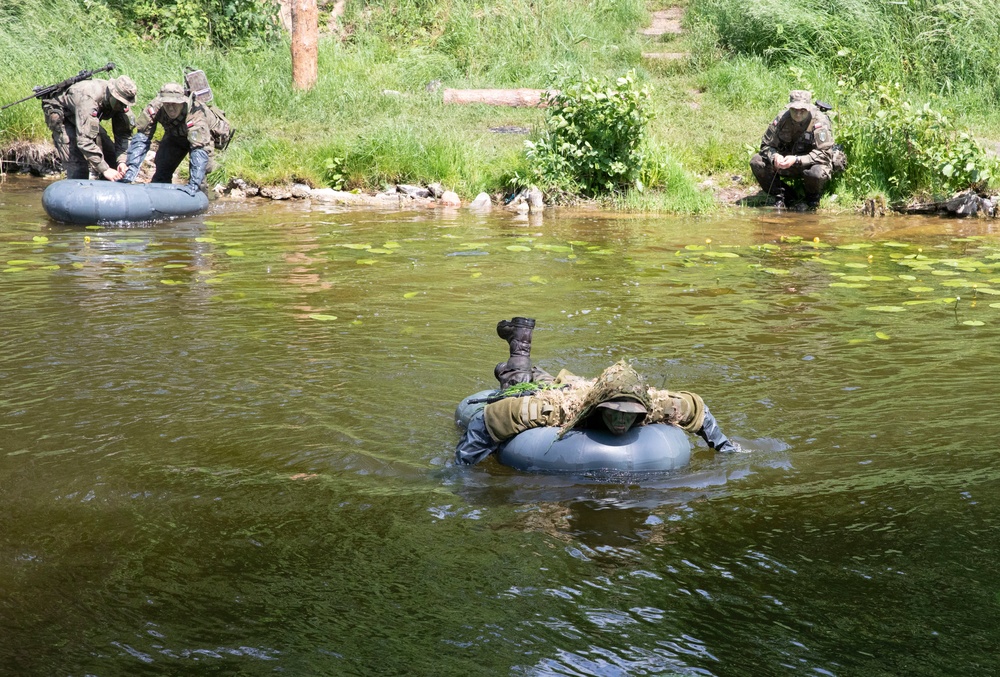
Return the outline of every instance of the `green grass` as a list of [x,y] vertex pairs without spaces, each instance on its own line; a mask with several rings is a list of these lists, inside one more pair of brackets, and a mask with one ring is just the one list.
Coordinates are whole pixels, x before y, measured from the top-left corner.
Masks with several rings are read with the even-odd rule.
[[[837,78],[845,72],[901,81],[918,97],[938,93],[977,137],[1000,140],[1000,16],[986,0],[909,0],[901,5],[863,0],[688,0],[684,36],[653,39],[637,34],[650,18],[643,0],[514,0],[502,3],[485,0],[348,2],[341,35],[324,35],[319,46],[319,83],[309,93],[291,90],[289,44],[279,41],[244,49],[197,47],[174,40],[149,41],[122,32],[112,13],[101,10],[100,0],[11,0],[0,5],[0,46],[7,66],[0,75],[0,101],[8,102],[29,94],[32,85],[53,83],[86,68],[112,61],[138,82],[140,104],[150,100],[163,82],[179,81],[186,64],[204,69],[238,134],[211,179],[221,181],[235,175],[260,184],[297,180],[327,186],[326,158],[343,157],[348,188],[377,189],[387,182],[440,181],[464,196],[505,191],[514,172],[524,175],[523,136],[490,133],[490,126],[539,127],[543,119],[541,110],[442,105],[440,92],[426,92],[427,84],[438,79],[444,87],[545,87],[554,68],[596,76],[619,75],[633,67],[653,89],[649,155],[662,159],[664,168],[646,182],[653,189],[617,196],[608,203],[629,210],[702,212],[713,208],[712,196],[697,188],[706,177],[750,176],[747,163],[765,128],[793,88],[811,87],[818,97],[840,106],[846,95],[838,93]],[[38,103],[31,101],[0,113],[0,144],[48,138]],[[690,58],[680,63],[643,62],[642,51],[688,51]],[[659,0],[648,9],[670,5]]]

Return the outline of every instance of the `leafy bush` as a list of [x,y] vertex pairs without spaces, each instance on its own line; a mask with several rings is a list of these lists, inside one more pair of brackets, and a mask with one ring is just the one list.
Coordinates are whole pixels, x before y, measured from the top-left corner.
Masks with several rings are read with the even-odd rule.
[[880,192],[895,200],[907,199],[916,194],[927,193],[940,196],[968,188],[982,189],[998,172],[997,162],[988,158],[980,145],[966,133],[957,130],[951,117],[928,104],[916,105],[906,99],[901,83],[863,87],[852,81],[842,81],[842,85],[854,94],[839,118],[838,136],[849,158],[849,166],[844,178],[849,188],[860,196]]
[[213,44],[222,46],[241,45],[271,39],[278,34],[278,3],[274,0],[95,0],[103,4],[122,20],[123,24],[141,36],[156,39],[170,37],[178,38],[194,45],[206,45]]
[[588,195],[615,192],[632,185],[641,189],[640,173],[644,165],[643,148],[647,124],[652,116],[648,108],[649,92],[647,87],[637,85],[634,72],[630,72],[612,81],[593,78],[564,83],[546,111],[544,131],[536,141],[526,141],[526,152],[532,181],[549,191],[553,189]]

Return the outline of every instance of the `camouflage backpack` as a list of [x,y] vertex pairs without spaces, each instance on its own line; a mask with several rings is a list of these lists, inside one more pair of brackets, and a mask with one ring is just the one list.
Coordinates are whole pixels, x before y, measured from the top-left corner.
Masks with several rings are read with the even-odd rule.
[[222,110],[212,105],[213,93],[204,72],[187,67],[184,74],[186,94],[194,96],[195,100],[203,104],[208,112],[209,124],[214,147],[220,151],[225,151],[235,134],[235,130],[229,122]]

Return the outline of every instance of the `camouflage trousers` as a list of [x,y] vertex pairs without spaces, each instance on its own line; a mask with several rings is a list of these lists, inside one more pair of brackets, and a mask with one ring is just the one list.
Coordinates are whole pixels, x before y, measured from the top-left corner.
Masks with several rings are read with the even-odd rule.
[[784,195],[790,187],[786,180],[802,179],[807,199],[818,199],[827,183],[832,178],[832,166],[821,164],[815,164],[807,168],[793,167],[787,169],[777,170],[758,153],[754,155],[750,162],[751,169],[762,190],[773,196]]
[[[90,179],[90,168],[89,164],[77,145],[77,132],[74,124],[66,121],[63,109],[56,101],[43,101],[42,105],[45,116],[46,124],[50,130],[57,157],[65,172],[68,179]],[[103,157],[110,167],[117,167],[117,162],[114,142],[102,127],[100,133],[100,141]]]

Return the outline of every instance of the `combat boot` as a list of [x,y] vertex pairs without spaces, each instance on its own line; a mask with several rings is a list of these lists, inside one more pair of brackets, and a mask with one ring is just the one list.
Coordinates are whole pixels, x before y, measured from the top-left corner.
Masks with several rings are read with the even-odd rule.
[[774,193],[774,205],[773,205],[776,210],[782,210],[786,209],[785,197],[785,193],[782,189]]
[[497,364],[494,373],[500,384],[501,390],[518,383],[528,382],[532,380],[532,367],[530,355],[532,332],[535,325],[535,319],[520,317],[515,317],[511,320],[501,320],[497,325],[497,335],[509,343],[510,356],[507,361]]

